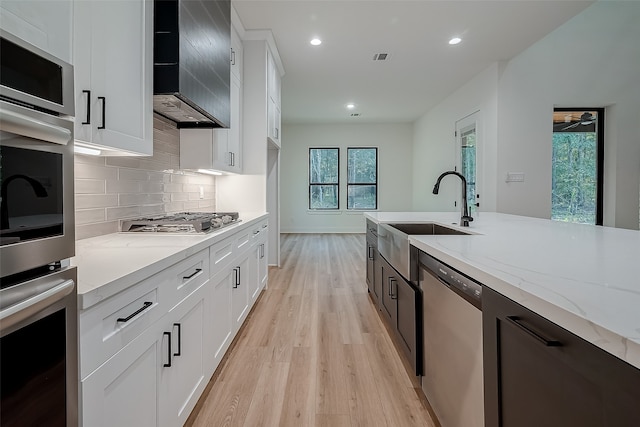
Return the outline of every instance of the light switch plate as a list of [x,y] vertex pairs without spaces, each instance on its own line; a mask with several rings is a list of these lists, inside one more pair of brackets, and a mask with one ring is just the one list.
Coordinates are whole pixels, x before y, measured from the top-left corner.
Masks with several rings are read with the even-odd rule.
[[506,181],[507,182],[524,182],[524,178],[525,174],[522,172],[507,172]]

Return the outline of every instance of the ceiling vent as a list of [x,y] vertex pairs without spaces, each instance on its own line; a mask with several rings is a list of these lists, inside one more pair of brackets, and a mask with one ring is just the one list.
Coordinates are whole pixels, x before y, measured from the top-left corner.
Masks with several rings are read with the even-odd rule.
[[389,54],[387,53],[376,53],[378,54],[374,54],[373,59],[375,61],[386,61]]
[[351,113],[350,116],[353,117],[359,117],[362,115],[359,113]]

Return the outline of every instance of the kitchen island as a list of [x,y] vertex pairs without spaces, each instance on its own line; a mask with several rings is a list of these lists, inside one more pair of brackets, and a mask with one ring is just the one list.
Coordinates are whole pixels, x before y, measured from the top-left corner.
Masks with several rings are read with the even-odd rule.
[[[483,212],[475,215],[474,221],[463,230],[474,235],[410,235],[411,244],[505,296],[635,367],[640,369],[640,235],[638,231],[560,222],[505,214]],[[364,216],[376,223],[402,223],[433,222],[459,229],[459,212],[434,213],[426,212],[369,212]]]

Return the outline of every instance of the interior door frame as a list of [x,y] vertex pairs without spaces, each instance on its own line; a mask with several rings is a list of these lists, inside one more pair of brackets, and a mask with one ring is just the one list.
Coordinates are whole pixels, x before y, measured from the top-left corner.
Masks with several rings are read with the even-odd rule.
[[456,121],[454,134],[455,138],[455,171],[462,172],[462,155],[461,138],[464,131],[473,127],[476,135],[476,167],[475,196],[474,204],[476,212],[481,211],[480,194],[482,194],[483,170],[482,166],[484,161],[484,157],[482,151],[482,140],[481,117],[481,113],[480,109],[475,109],[474,111],[464,116]]

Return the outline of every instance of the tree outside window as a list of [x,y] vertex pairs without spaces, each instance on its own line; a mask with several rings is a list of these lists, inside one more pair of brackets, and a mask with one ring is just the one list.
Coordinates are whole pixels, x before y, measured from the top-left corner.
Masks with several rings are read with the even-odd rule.
[[322,210],[339,209],[339,148],[309,148],[309,209]]
[[360,210],[372,210],[377,209],[377,148],[347,148],[348,163],[347,168],[347,209]]
[[604,110],[598,109],[586,110],[578,109],[556,109],[554,113],[554,122],[552,168],[552,207],[551,218],[555,220],[602,225],[602,181],[603,145],[602,140],[604,133],[602,127]]

